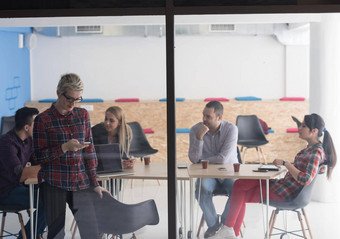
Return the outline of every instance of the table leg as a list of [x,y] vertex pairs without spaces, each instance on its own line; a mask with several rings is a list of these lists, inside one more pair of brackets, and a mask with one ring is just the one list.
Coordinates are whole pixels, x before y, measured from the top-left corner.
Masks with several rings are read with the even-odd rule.
[[266,229],[267,233],[266,238],[269,239],[269,179],[266,179],[266,223],[267,231]]
[[186,238],[186,221],[187,223],[186,216],[186,181],[182,180],[184,181],[182,181],[184,185],[183,197],[183,201],[182,203],[184,208],[183,212],[184,218],[184,223],[183,221],[184,226],[184,230],[183,235],[184,233],[184,238]]
[[30,208],[30,230],[31,238],[34,238],[34,219],[33,215],[34,207],[33,208],[34,200],[34,186],[33,184],[29,184],[29,192]]
[[190,227],[188,233],[188,239],[191,239],[192,237],[193,228],[194,220],[193,211],[194,211],[193,207],[194,209],[194,179],[192,178],[190,178]]

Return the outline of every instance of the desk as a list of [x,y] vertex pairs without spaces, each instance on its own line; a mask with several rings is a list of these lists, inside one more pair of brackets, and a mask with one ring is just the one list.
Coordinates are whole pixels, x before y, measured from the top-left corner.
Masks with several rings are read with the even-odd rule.
[[[29,186],[29,192],[30,210],[30,225],[31,233],[30,231],[31,237],[31,238],[35,238],[35,233],[33,220],[34,220],[33,214],[34,208],[33,203],[34,205],[34,184],[36,184],[38,183],[38,179],[36,178],[27,178],[29,179],[25,180],[25,184]],[[38,202],[40,200],[37,200],[37,204]]]
[[[134,168],[132,169],[126,169],[123,171],[134,173],[129,175],[114,175],[110,176],[106,175],[103,177],[98,177],[98,181],[103,181],[103,186],[106,187],[105,181],[106,181],[112,178],[117,179],[133,179],[156,180],[167,180],[167,162],[152,162],[149,166],[145,166],[144,163],[135,163]],[[188,172],[186,168],[182,169],[177,169],[177,179],[180,184],[179,197],[179,214],[181,222],[183,222],[183,231],[180,227],[179,234],[183,233],[185,239],[186,225],[186,217],[185,213],[186,209],[186,191],[185,180],[189,180]],[[25,184],[29,185],[30,197],[30,218],[33,218],[33,191],[33,186],[38,183],[37,178],[30,178],[25,181]],[[31,238],[33,238],[34,232],[33,220],[31,220]],[[119,192],[119,188],[118,190],[115,192]]]
[[[167,162],[153,162],[148,166],[146,166],[142,163],[135,163],[134,168],[130,169],[123,170],[129,172],[135,173],[131,175],[119,176],[119,178],[124,179],[132,179],[155,180],[167,180]],[[188,172],[186,168],[177,169],[176,173],[178,182],[180,186],[178,192],[178,204],[178,208],[179,214],[178,212],[180,222],[179,233],[180,238],[186,238],[186,197],[186,186],[185,181],[189,180]]]
[[[240,172],[235,173],[233,169],[233,165],[229,164],[209,164],[207,169],[202,169],[202,164],[191,164],[188,168],[188,172],[190,179],[190,229],[188,232],[188,238],[192,238],[192,233],[194,224],[193,213],[194,202],[195,198],[194,193],[194,178],[228,178],[247,179],[251,179],[266,180],[266,210],[267,238],[269,238],[269,215],[268,217],[269,209],[269,180],[278,176],[284,172],[286,172],[286,168],[282,168],[278,171],[258,172],[252,172],[260,166],[255,164],[251,165],[244,164],[240,165]],[[223,167],[227,169],[225,172],[217,169]]]
[[[27,178],[24,183],[29,186],[29,192],[30,210],[30,220],[31,238],[36,238],[35,235],[36,230],[34,228],[33,219],[34,219],[33,215],[34,209],[34,185],[39,183],[37,178]],[[99,179],[99,180],[103,180],[105,183],[105,180],[109,180],[109,178],[107,177],[104,177]],[[37,201],[37,205],[39,202],[39,190],[38,188]]]

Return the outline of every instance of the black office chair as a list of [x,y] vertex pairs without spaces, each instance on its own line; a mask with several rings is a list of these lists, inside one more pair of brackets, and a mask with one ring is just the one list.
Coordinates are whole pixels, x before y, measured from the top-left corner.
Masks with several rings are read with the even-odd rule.
[[[218,188],[214,190],[212,194],[214,195],[212,196],[229,196],[227,192],[222,188]],[[202,213],[202,215],[199,226],[197,232],[197,237],[199,237],[201,230],[204,225],[205,221],[204,219],[204,215]],[[241,165],[242,164],[242,160],[239,148],[237,146],[237,155],[238,161]],[[241,237],[243,237],[243,233],[242,230],[240,231]],[[243,225],[245,228],[245,224],[243,221]]]
[[[308,230],[311,239],[313,238],[310,226],[307,217],[304,207],[308,205],[311,200],[312,190],[314,184],[316,180],[316,176],[309,185],[304,186],[296,198],[291,201],[283,202],[270,200],[269,205],[276,208],[272,213],[269,224],[269,235],[277,235],[281,235],[280,238],[284,238],[290,234],[303,238],[307,238],[306,234],[306,230]],[[286,211],[291,211],[296,212],[301,226],[301,230],[288,231],[287,228],[285,230],[278,228],[274,227],[277,216],[280,211]],[[274,228],[275,229],[281,232],[272,234]],[[306,223],[307,228],[305,229],[303,221],[303,216]],[[298,232],[302,232],[303,236],[296,233]],[[302,216],[301,214],[302,211]]]
[[158,152],[158,150],[151,147],[140,124],[137,122],[128,122],[128,124],[131,128],[132,132],[132,140],[130,145],[130,149],[129,153],[131,156],[140,157],[142,162],[144,156],[154,154]]
[[[26,210],[27,212],[31,208],[20,205],[0,205],[0,211],[2,214],[1,230],[0,234],[0,238],[8,237],[10,236],[14,236],[16,237],[20,234],[16,233],[12,233],[8,231],[5,230],[5,225],[6,217],[7,213],[14,213],[18,215],[18,217],[22,234],[23,239],[25,239],[27,238],[24,226],[23,218],[21,212],[22,211]],[[5,233],[6,235],[3,234]]]
[[237,117],[236,124],[238,128],[238,144],[241,145],[241,152],[243,152],[243,148],[246,148],[244,149],[243,158],[243,162],[246,162],[246,152],[248,148],[254,148],[256,149],[258,158],[261,164],[261,159],[259,153],[259,149],[265,164],[267,163],[264,155],[261,148],[259,146],[265,145],[269,142],[266,138],[261,125],[257,116],[255,115],[240,115],[238,116]]
[[96,205],[96,212],[98,220],[99,230],[104,233],[115,235],[120,235],[134,232],[143,227],[147,225],[157,225],[159,222],[159,216],[157,208],[154,200],[149,200],[136,204],[125,204],[118,201],[112,197],[104,193],[103,197],[100,201],[100,205]]
[[1,135],[5,134],[9,131],[14,128],[15,124],[15,116],[10,116],[8,117],[5,116],[1,117]]

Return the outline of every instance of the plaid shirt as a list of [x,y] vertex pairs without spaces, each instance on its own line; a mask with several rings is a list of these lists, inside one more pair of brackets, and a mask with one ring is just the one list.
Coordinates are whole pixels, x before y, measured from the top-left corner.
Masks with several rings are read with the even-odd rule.
[[325,158],[325,155],[323,147],[321,143],[319,143],[309,148],[306,148],[300,151],[296,156],[293,164],[297,169],[301,171],[298,176],[296,181],[289,172],[285,176],[283,179],[275,180],[270,180],[270,189],[286,201],[294,199],[297,195],[302,189],[304,185],[309,185],[318,172],[320,164],[324,162]]
[[[70,191],[76,191],[99,185],[96,179],[96,174],[97,160],[94,149],[92,138],[90,120],[88,112],[84,109],[75,107],[68,115],[61,115],[57,110],[53,104],[50,108],[38,115],[35,119],[33,134],[34,147],[37,158],[37,162],[41,164],[41,169],[38,175],[39,183],[46,182],[53,186],[61,188]],[[91,142],[90,146],[76,152],[67,151],[65,154],[62,150],[62,145],[72,139],[76,139],[80,142]]]

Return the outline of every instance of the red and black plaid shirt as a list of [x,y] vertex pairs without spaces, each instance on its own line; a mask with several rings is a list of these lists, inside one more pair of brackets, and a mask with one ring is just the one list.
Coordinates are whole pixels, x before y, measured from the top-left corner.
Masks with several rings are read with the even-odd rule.
[[[293,164],[297,169],[301,171],[298,175],[296,181],[292,175],[288,172],[283,179],[275,180],[270,180],[270,189],[282,198],[288,201],[294,199],[297,195],[302,189],[304,185],[309,185],[318,172],[320,165],[325,161],[325,155],[323,147],[321,143],[318,143],[309,148],[306,148],[300,151],[296,156]],[[321,172],[325,169],[322,165],[323,168],[320,168]]]
[[[51,107],[35,118],[33,134],[34,147],[37,158],[37,162],[41,164],[41,169],[38,175],[39,183],[46,182],[53,186],[59,187],[68,191],[76,191],[99,185],[96,179],[97,160],[94,149],[92,138],[90,120],[88,112],[84,109],[75,107],[68,115],[61,115],[57,110],[53,103]],[[76,152],[69,151],[65,153],[62,150],[61,146],[71,139],[76,139],[80,142],[91,142],[90,146]]]

